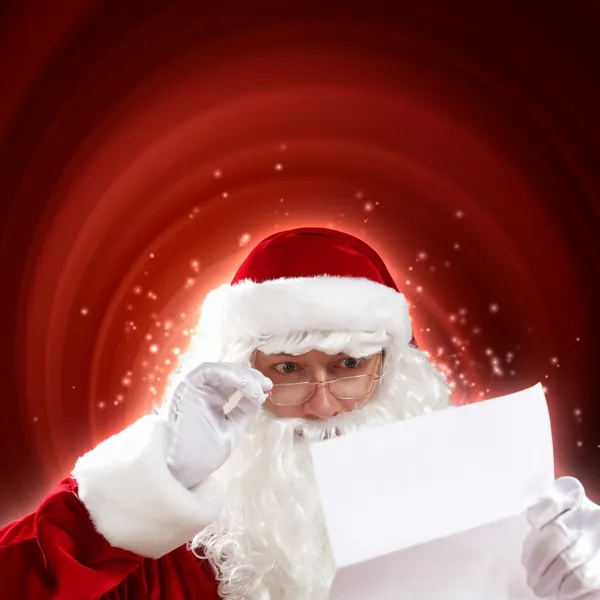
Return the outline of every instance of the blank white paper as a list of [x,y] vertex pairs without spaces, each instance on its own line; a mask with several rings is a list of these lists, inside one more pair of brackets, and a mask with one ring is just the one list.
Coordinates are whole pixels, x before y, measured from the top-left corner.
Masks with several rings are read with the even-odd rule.
[[522,544],[528,529],[524,516],[525,509],[553,480],[553,452],[549,417],[542,386],[538,385],[521,392],[461,407],[453,408],[313,444],[311,448],[313,464],[335,560],[338,569],[331,594],[333,600],[367,599],[372,600],[532,600],[536,597],[526,587],[524,570],[520,563]]

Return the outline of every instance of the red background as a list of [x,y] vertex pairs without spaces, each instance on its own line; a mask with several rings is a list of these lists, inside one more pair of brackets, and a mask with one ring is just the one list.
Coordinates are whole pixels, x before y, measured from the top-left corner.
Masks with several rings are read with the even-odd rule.
[[517,390],[541,380],[547,388],[556,445],[557,472],[580,476],[592,497],[600,501],[600,417],[594,341],[598,333],[600,138],[600,65],[596,57],[600,12],[593,2],[519,2],[309,3],[256,1],[245,3],[78,2],[14,2],[3,10],[0,26],[0,235],[2,419],[0,423],[0,523],[30,510],[49,487],[69,470],[78,455],[146,411],[158,399],[178,351],[188,343],[205,292],[228,278],[254,242],[278,229],[302,225],[334,226],[363,237],[381,252],[412,304],[417,338],[454,381],[458,402],[468,402]]

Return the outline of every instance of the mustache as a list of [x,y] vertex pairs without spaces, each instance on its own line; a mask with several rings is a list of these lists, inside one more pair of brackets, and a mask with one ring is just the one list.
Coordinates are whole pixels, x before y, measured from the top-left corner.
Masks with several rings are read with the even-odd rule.
[[309,431],[305,428],[301,427],[294,429],[294,436],[301,440],[310,442],[313,441],[322,441],[343,435],[342,431],[337,427],[324,428],[323,430]]

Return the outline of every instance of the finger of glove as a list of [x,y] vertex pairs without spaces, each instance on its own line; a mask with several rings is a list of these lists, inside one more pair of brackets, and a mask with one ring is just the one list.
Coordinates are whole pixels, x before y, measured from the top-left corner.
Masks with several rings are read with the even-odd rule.
[[[551,585],[557,566],[558,557],[569,547],[572,542],[563,528],[554,524],[551,524],[541,530],[532,529],[526,538],[523,546],[522,563],[527,571],[527,584],[540,596],[548,595],[543,593],[546,588]],[[560,574],[554,584],[556,590],[561,580]]]
[[553,482],[538,499],[536,502],[527,509],[527,518],[532,527],[540,529],[553,521],[566,511],[572,509],[580,504],[585,497],[585,492],[580,482],[576,479],[572,477],[562,477]]
[[230,413],[228,416],[229,420],[238,440],[253,422],[260,410],[261,405],[267,397],[267,394],[263,394],[263,399],[258,402],[242,397],[234,409]]
[[223,399],[228,399],[237,391],[241,392],[246,398],[257,399],[262,398],[264,391],[272,389],[272,382],[258,371],[250,368],[244,368],[228,363],[204,363],[190,373],[187,378],[188,382],[196,387],[205,385],[217,391]]
[[[524,544],[522,560],[524,565],[533,578],[537,579],[543,576],[549,569],[556,570],[559,563],[551,565],[562,552],[565,562],[571,554],[564,552],[574,544],[593,523],[594,511],[592,502],[585,498],[583,504],[565,512],[540,530],[534,528],[527,537]],[[566,563],[562,575],[563,576],[574,567]]]
[[600,599],[600,550],[590,536],[585,536],[573,548],[574,555],[569,559],[573,562],[576,561],[580,563],[576,568],[572,569],[570,573],[564,578],[558,596],[558,600],[593,600]]

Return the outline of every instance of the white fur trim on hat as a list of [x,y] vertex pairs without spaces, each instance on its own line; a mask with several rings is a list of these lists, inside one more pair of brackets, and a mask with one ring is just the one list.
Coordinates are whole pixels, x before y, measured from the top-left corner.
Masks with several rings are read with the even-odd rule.
[[395,347],[408,345],[412,336],[412,328],[407,302],[404,296],[390,287],[362,278],[326,276],[307,278],[278,279],[261,283],[245,280],[233,285],[224,285],[209,293],[203,306],[199,327],[203,336],[212,343],[224,346],[235,341],[272,335],[286,335],[295,331],[335,331],[342,330],[370,332],[384,330],[393,338]]
[[165,456],[166,431],[167,423],[158,414],[144,416],[126,429],[106,440],[78,460],[72,473],[78,484],[78,496],[86,508],[97,530],[112,545],[146,557],[158,558],[190,540],[201,530],[216,520],[224,504],[224,493],[219,483],[211,477],[189,491],[175,479],[168,468]]

